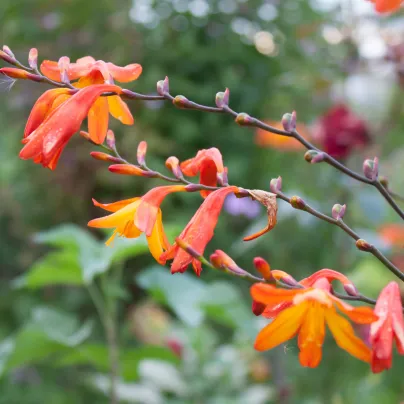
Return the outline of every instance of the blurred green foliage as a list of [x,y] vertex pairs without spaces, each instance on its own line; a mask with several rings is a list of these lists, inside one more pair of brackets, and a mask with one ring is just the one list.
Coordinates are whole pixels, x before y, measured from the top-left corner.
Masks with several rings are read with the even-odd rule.
[[[300,369],[295,341],[265,354],[257,354],[252,347],[255,335],[264,322],[251,315],[248,284],[205,270],[199,280],[192,273],[170,276],[168,269],[154,265],[144,240],[116,240],[113,249],[103,246],[105,235],[83,229],[88,220],[101,214],[91,203],[91,197],[108,202],[143,194],[160,181],[112,175],[101,162],[90,160],[89,152],[95,149],[76,135],[66,148],[54,173],[18,158],[23,128],[31,106],[47,86],[21,82],[1,82],[0,191],[0,255],[1,259],[0,308],[0,403],[53,404],[108,402],[108,353],[103,328],[88,294],[94,284],[112,299],[119,299],[117,313],[122,383],[118,387],[122,402],[155,403],[255,404],[276,402],[307,403],[396,403],[404,397],[402,379],[403,361],[395,357],[394,370],[381,375],[371,375],[368,367],[340,351],[331,338],[325,342],[324,357],[319,369]],[[324,25],[342,26],[338,7],[325,13],[308,1],[210,0],[208,14],[197,8],[198,1],[78,0],[2,0],[0,6],[0,37],[23,61],[31,47],[37,47],[41,58],[55,60],[66,54],[73,60],[88,54],[116,64],[142,63],[144,73],[130,88],[143,93],[155,92],[155,82],[169,75],[171,92],[184,95],[199,103],[213,105],[216,92],[231,88],[231,107],[266,119],[279,120],[284,112],[296,109],[300,120],[309,124],[333,103],[331,85],[349,77],[353,63],[359,70],[364,68],[354,44],[348,40],[331,46],[321,34]],[[174,154],[181,160],[194,156],[198,149],[216,146],[222,151],[231,183],[250,188],[268,189],[270,179],[282,175],[286,194],[298,194],[315,207],[328,213],[335,202],[348,203],[347,221],[370,242],[381,243],[375,230],[384,222],[396,219],[375,191],[344,178],[329,166],[306,165],[301,154],[256,147],[252,130],[238,127],[228,116],[175,109],[166,103],[134,102],[130,105],[136,121],[132,128],[113,122],[119,148],[127,159],[133,160],[139,140],[148,140],[148,166],[163,171],[165,158]],[[228,252],[242,267],[251,268],[252,257],[262,255],[276,268],[286,270],[298,279],[324,267],[333,268],[351,276],[363,293],[374,297],[391,276],[374,258],[357,252],[345,234],[281,203],[278,226],[267,236],[246,244],[241,237],[266,223],[263,210],[255,220],[223,213],[206,255],[218,248]],[[402,103],[397,103],[384,119],[388,124],[394,111],[394,126],[374,126],[374,148],[364,153],[381,153],[383,170],[391,174],[400,173],[404,152],[401,134],[404,124]],[[199,195],[171,195],[162,205],[171,239],[178,234],[200,204]],[[277,50],[271,57],[259,52],[254,44],[254,34],[261,31],[271,32]],[[356,154],[346,163],[359,171],[364,155]],[[404,193],[402,176],[397,176],[392,184]],[[181,356],[174,354],[168,340],[181,346]],[[118,282],[115,275],[123,271],[123,282]],[[396,99],[402,99],[402,90],[396,89]]]

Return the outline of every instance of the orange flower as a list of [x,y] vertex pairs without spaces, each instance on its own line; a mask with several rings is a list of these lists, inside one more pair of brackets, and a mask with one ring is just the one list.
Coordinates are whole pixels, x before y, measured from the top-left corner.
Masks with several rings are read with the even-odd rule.
[[376,11],[380,13],[391,12],[395,11],[399,9],[402,3],[402,0],[369,0],[374,3]]
[[401,301],[399,286],[396,282],[390,282],[382,291],[379,296],[375,308],[375,312],[379,317],[378,321],[374,322],[370,328],[370,339],[372,346],[372,356],[371,365],[373,373],[378,373],[386,369],[390,369],[392,365],[392,360],[393,338],[395,339],[398,352],[404,356],[404,324],[403,309]]
[[404,226],[401,224],[386,224],[379,229],[379,234],[382,239],[388,244],[392,246],[403,247],[404,245]]
[[[259,128],[256,131],[255,140],[256,144],[262,147],[267,147],[276,149],[282,151],[300,151],[305,149],[305,147],[295,139],[291,137],[274,134]],[[305,138],[308,139],[309,135],[308,130],[306,126],[302,124],[297,124],[296,130]],[[281,122],[273,121],[266,121],[267,124],[277,129],[284,130]]]
[[[179,236],[178,239],[183,241],[200,254],[203,255],[206,246],[213,236],[216,225],[226,196],[230,193],[239,191],[237,187],[232,186],[222,188],[211,193],[205,200]],[[202,270],[201,263],[184,250],[175,242],[160,258],[164,264],[167,260],[173,260],[171,267],[171,273],[184,272],[191,262],[195,272],[199,276]]]
[[[140,75],[142,71],[141,65],[137,64],[131,64],[124,67],[120,67],[111,63],[107,63],[101,60],[97,61],[90,56],[76,60],[76,63],[69,63],[69,58],[63,57],[58,62],[46,60],[41,64],[41,70],[44,75],[56,81],[61,81],[61,75],[64,71],[70,80],[80,79],[73,86],[80,88],[95,84],[103,84],[101,83],[113,84],[114,79],[119,82],[130,82],[136,80]],[[108,97],[100,97],[89,111],[88,120],[90,139],[97,143],[103,143],[108,129],[109,113],[124,124],[128,125],[132,125],[134,121],[133,117],[126,103],[118,96],[112,96]]]
[[115,231],[105,244],[109,245],[117,235],[128,238],[137,238],[144,232],[146,236],[151,253],[158,263],[165,263],[160,258],[163,252],[170,247],[165,234],[162,221],[162,214],[160,206],[165,197],[170,193],[177,192],[185,192],[185,186],[179,185],[157,187],[149,191],[142,197],[133,198],[108,204],[102,204],[93,199],[93,204],[113,213],[105,217],[91,220],[87,225],[91,227],[102,228],[115,228]]
[[355,322],[361,324],[370,324],[378,318],[369,307],[353,307],[337,298],[330,293],[331,286],[328,280],[320,277],[311,288],[289,290],[279,289],[267,284],[257,283],[251,287],[251,294],[254,301],[265,305],[275,306],[285,302],[289,303],[289,307],[283,310],[272,322],[259,332],[255,344],[255,349],[262,351],[271,349],[294,337],[298,332],[299,359],[302,366],[309,367],[316,367],[320,363],[322,355],[322,347],[325,335],[325,324],[326,322],[339,347],[359,359],[370,363],[371,351],[360,338],[356,336],[351,325],[347,320],[337,313],[337,308]]
[[[199,150],[196,156],[181,163],[180,167],[184,175],[189,176],[195,176],[200,172],[200,184],[208,186],[217,186],[218,175],[222,181],[227,175],[227,168],[223,166],[223,162],[221,152],[216,148],[212,148],[208,149]],[[205,198],[213,191],[202,190],[200,193],[203,198]]]
[[33,159],[35,163],[40,163],[45,167],[54,169],[62,151],[73,134],[79,130],[82,122],[97,99],[103,92],[112,92],[121,93],[121,88],[117,86],[104,84],[90,86],[78,91],[70,98],[71,90],[64,89],[48,90],[36,103],[30,116],[25,130],[23,142],[25,145],[18,156],[23,159]]

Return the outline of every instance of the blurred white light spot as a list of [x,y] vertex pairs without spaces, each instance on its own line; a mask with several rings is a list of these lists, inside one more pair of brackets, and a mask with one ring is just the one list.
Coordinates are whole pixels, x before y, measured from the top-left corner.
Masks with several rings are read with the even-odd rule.
[[173,0],[173,6],[176,12],[183,13],[188,11],[188,0]]
[[271,21],[275,19],[277,17],[278,13],[277,9],[274,5],[270,4],[264,4],[257,10],[258,17],[265,21]]
[[322,31],[322,35],[323,37],[328,43],[333,44],[337,44],[341,43],[344,38],[344,37],[341,31],[335,27],[327,25],[323,27]]
[[151,5],[150,0],[133,0],[133,6],[130,11],[129,15],[131,19],[135,22],[140,23],[146,25],[153,24],[158,18],[157,14],[156,14]]
[[194,16],[199,18],[204,17],[209,14],[209,12],[210,8],[208,3],[204,0],[194,0],[190,2],[189,3],[188,8],[191,13]]
[[369,59],[375,58],[378,59],[384,57],[387,52],[387,48],[385,42],[379,37],[372,37],[366,40],[359,44],[359,52],[362,57]]
[[221,0],[219,3],[218,7],[220,11],[226,14],[231,14],[235,12],[237,8],[237,5],[235,1],[233,0]]
[[240,35],[245,35],[248,30],[248,28],[251,24],[247,19],[243,18],[234,18],[231,23],[231,27],[233,31],[234,32]]
[[276,47],[273,36],[272,34],[266,31],[261,31],[257,33],[256,33],[254,37],[254,41],[256,49],[261,53],[265,55],[274,55],[276,52]]

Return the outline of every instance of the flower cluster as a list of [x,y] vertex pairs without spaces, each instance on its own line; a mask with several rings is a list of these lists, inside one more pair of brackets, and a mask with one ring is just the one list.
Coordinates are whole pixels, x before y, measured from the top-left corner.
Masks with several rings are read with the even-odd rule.
[[[260,237],[274,228],[277,222],[277,197],[286,200],[293,208],[303,210],[340,227],[355,239],[357,247],[380,258],[380,252],[364,240],[360,239],[343,221],[346,205],[334,205],[331,217],[318,213],[297,196],[288,199],[282,192],[282,181],[280,177],[271,181],[270,191],[250,190],[228,184],[228,168],[224,165],[221,152],[215,147],[198,151],[194,157],[182,162],[173,155],[166,160],[166,167],[174,177],[168,177],[147,167],[146,162],[147,143],[142,140],[137,149],[137,164],[132,164],[123,159],[117,151],[113,133],[109,128],[109,114],[128,126],[134,123],[128,107],[121,97],[130,93],[114,84],[114,80],[125,83],[138,79],[142,69],[137,63],[122,67],[86,56],[71,64],[68,57],[61,57],[58,62],[44,61],[38,70],[36,49],[30,50],[29,67],[24,69],[6,46],[0,53],[0,58],[18,67],[0,69],[0,73],[13,78],[48,82],[57,88],[45,92],[34,105],[25,128],[23,139],[24,146],[20,153],[21,159],[31,159],[47,168],[54,169],[63,150],[70,138],[79,131],[84,118],[88,118],[88,131],[82,135],[95,144],[101,145],[110,153],[92,152],[92,158],[112,163],[109,167],[111,173],[163,179],[175,184],[153,188],[144,195],[110,203],[101,203],[93,199],[94,205],[112,213],[106,216],[90,220],[88,227],[114,229],[106,244],[110,245],[116,237],[136,238],[144,233],[152,256],[160,265],[172,260],[171,273],[184,273],[191,264],[197,276],[201,276],[202,264],[251,281],[252,312],[271,321],[258,334],[254,347],[259,351],[271,349],[298,335],[299,359],[302,366],[314,368],[321,362],[326,324],[338,346],[358,359],[370,363],[373,373],[391,368],[393,344],[395,340],[399,354],[404,355],[404,319],[399,287],[396,282],[391,282],[382,290],[376,302],[362,296],[354,285],[345,275],[330,269],[323,269],[299,281],[284,271],[271,269],[269,264],[261,257],[254,258],[254,266],[262,277],[257,277],[242,269],[224,251],[216,250],[207,261],[203,256],[206,247],[213,237],[227,195],[255,200],[266,208],[269,224],[263,229],[243,239],[247,241]],[[319,122],[314,137],[323,144],[329,160],[333,157],[344,159],[354,148],[366,145],[369,139],[366,125],[343,105],[332,108]],[[199,192],[203,201],[189,222],[173,243],[169,241],[164,229],[161,205],[168,195],[176,192]],[[284,149],[298,150],[302,145],[314,147],[296,132],[296,113],[284,115],[281,123],[270,123],[275,128],[273,133],[283,134],[280,141],[265,136],[263,129],[257,132],[258,143]],[[198,105],[181,96],[173,97],[168,94],[168,79],[158,83],[159,97],[167,97],[179,108],[193,108],[196,104],[201,110],[226,112],[230,92],[218,93],[217,102],[218,109]],[[376,186],[389,202],[389,192],[378,180],[378,158],[364,162],[364,178],[354,173],[353,177]],[[390,226],[381,232],[384,239],[393,243],[403,243],[402,227]],[[307,151],[305,158],[312,163],[323,161],[326,155],[321,150],[315,149]],[[240,125],[250,126],[256,120],[247,114],[230,111]],[[369,328],[369,342],[365,342],[357,335],[350,321]],[[376,7],[381,11],[393,9],[399,3],[376,1]],[[343,299],[369,302],[375,304],[375,308],[346,304]],[[382,256],[381,261],[402,280],[404,275]],[[339,282],[347,294],[339,295],[334,291],[332,282]],[[199,176],[199,184],[192,183],[186,177]],[[342,172],[351,172],[335,160],[331,160],[336,167],[343,167]],[[403,212],[396,206],[395,211],[404,216]],[[267,124],[260,122],[259,128],[265,128]]]

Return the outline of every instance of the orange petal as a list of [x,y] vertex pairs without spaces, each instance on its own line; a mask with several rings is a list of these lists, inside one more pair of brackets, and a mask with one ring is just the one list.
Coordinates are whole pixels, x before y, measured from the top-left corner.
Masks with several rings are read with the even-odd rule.
[[344,318],[337,314],[336,309],[326,310],[325,317],[329,328],[337,344],[340,348],[345,350],[353,356],[366,362],[370,362],[371,356],[371,351],[360,338],[356,336],[350,323]]
[[113,78],[119,82],[125,83],[130,82],[135,80],[139,77],[142,72],[142,66],[139,64],[132,64],[122,67],[117,66],[112,63],[107,63],[107,67]]
[[314,368],[317,367],[321,360],[322,356],[322,347],[325,336],[325,323],[324,308],[319,304],[311,303],[299,332],[298,345],[300,350],[299,359],[302,366]]
[[31,134],[34,130],[38,128],[39,126],[45,119],[49,114],[52,108],[52,104],[53,104],[56,98],[63,94],[69,94],[71,91],[68,89],[53,89],[47,91],[39,97],[33,107],[28,119],[24,132],[24,138]]
[[101,144],[104,142],[108,129],[109,118],[108,107],[108,102],[106,97],[99,97],[93,105],[89,111],[88,116],[88,131],[91,139],[94,143]]
[[359,324],[369,324],[377,320],[379,318],[370,307],[361,306],[359,307],[354,307],[331,295],[330,296],[331,298],[340,311],[347,315],[351,320]]
[[131,125],[135,122],[129,108],[125,102],[118,96],[111,96],[107,97],[108,101],[109,111],[113,117],[117,119],[122,123],[126,125]]
[[100,203],[94,199],[92,199],[94,205],[103,209],[107,211],[114,212],[115,212],[136,201],[140,199],[140,197],[134,197],[136,198],[132,198],[111,203],[107,204],[104,204]]
[[41,63],[40,69],[42,73],[43,74],[47,77],[55,81],[60,81],[60,72],[58,64],[59,63],[55,61],[45,60]]
[[135,201],[129,204],[121,209],[110,215],[104,217],[91,220],[88,224],[89,227],[104,228],[115,228],[125,226],[127,221],[132,219],[137,208],[141,200]]
[[290,302],[291,303],[296,295],[305,291],[298,289],[291,290],[275,288],[274,286],[262,283],[255,283],[250,289],[251,295],[254,301],[262,303],[266,305],[271,305],[271,306],[286,302]]
[[330,283],[334,280],[338,280],[344,285],[348,284],[352,284],[352,282],[344,275],[337,271],[330,269],[323,269],[314,273],[308,277],[301,280],[302,281],[298,282],[307,287],[309,287],[313,286],[315,282],[321,278],[326,278]]
[[308,304],[301,304],[296,306],[293,306],[281,312],[275,319],[275,320],[260,331],[256,339],[254,346],[256,350],[262,351],[271,349],[295,336],[301,325],[308,308]]

